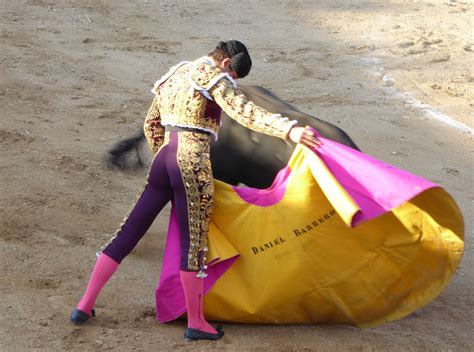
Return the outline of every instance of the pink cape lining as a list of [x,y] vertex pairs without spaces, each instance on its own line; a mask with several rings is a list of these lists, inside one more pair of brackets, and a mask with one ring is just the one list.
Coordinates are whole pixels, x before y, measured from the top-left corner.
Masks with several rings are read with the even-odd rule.
[[[353,217],[352,226],[356,226],[363,222],[373,219],[403,204],[424,191],[437,185],[427,180],[378,160],[353,149],[332,141],[319,137],[322,144],[315,152],[323,161],[333,175],[358,205],[361,210]],[[161,322],[173,321],[186,312],[184,296],[180,281],[179,270],[180,255],[179,232],[174,209],[171,214],[160,279],[156,291],[157,319]],[[284,195],[291,170],[288,166],[278,173],[272,186],[264,190],[245,187],[232,187],[237,194],[248,203],[258,206],[270,206],[281,200]],[[206,294],[218,279],[228,270],[238,257],[236,256],[209,266],[208,271],[208,276],[204,281],[204,290]]]

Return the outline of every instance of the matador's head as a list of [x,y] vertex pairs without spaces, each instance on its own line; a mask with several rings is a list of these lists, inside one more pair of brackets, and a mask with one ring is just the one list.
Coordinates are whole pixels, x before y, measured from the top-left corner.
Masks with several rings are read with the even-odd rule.
[[226,68],[234,72],[238,76],[233,78],[243,78],[248,75],[251,69],[252,63],[250,56],[245,45],[239,41],[235,40],[230,40],[228,41],[221,41],[216,47],[209,55],[225,70]]

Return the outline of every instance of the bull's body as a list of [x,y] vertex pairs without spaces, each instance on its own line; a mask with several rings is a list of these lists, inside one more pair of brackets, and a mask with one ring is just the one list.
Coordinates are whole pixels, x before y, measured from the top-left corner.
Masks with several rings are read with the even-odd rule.
[[[257,188],[265,188],[271,185],[278,171],[286,165],[294,149],[295,145],[277,138],[254,132],[244,127],[223,113],[222,118],[223,123],[219,133],[219,140],[213,143],[211,154],[213,172],[215,178],[234,185],[240,183]],[[266,89],[258,86],[238,86],[248,98],[258,105],[274,113],[278,113],[291,119],[297,120],[299,126],[311,126],[319,132],[321,136],[338,142],[358,150],[357,146],[343,130],[334,125],[307,114],[301,112],[291,105],[285,102]]]
[[[278,171],[286,165],[294,149],[295,145],[277,138],[254,132],[242,126],[223,113],[222,118],[222,126],[219,132],[219,141],[212,143],[211,155],[213,174],[215,178],[233,185],[241,183],[251,187],[260,188],[265,188],[271,185]],[[358,150],[357,146],[343,130],[334,125],[307,114],[301,112],[291,105],[285,102],[266,89],[258,86],[238,86],[248,98],[260,106],[274,113],[278,113],[291,119],[297,120],[299,126],[311,126],[319,132],[321,136],[330,139]],[[120,143],[110,152],[111,156],[109,160],[113,165],[121,165],[119,160],[123,153],[137,145],[145,137],[135,137]]]

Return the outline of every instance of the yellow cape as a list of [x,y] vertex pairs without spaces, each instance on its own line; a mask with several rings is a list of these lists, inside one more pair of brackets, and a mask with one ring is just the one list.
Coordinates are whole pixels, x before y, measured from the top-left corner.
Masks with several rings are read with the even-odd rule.
[[355,227],[348,226],[358,210],[358,206],[316,155],[305,148],[298,147],[289,163],[291,172],[283,199],[273,205],[264,207],[252,205],[241,199],[231,186],[216,180],[216,204],[209,236],[210,260],[220,261],[240,254],[239,258],[215,284],[205,298],[206,317],[210,319],[246,323],[331,323],[373,326],[402,317],[427,304],[445,288],[459,263],[463,250],[463,221],[461,213],[450,195],[439,187],[429,188],[412,199],[382,215]]

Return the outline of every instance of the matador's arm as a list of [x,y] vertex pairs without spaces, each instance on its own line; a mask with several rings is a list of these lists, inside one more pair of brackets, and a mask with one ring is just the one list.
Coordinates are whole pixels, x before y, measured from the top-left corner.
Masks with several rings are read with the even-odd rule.
[[278,114],[271,113],[248,100],[246,96],[237,88],[231,78],[225,75],[208,90],[216,102],[230,117],[242,125],[257,132],[259,132],[284,139],[288,139],[289,130],[298,122],[289,120],[289,119]]
[[163,143],[164,139],[164,135],[165,131],[163,126],[161,124],[161,120],[159,108],[159,95],[155,95],[154,99],[148,112],[145,119],[144,126],[144,134],[151,149],[153,154],[156,154]]

